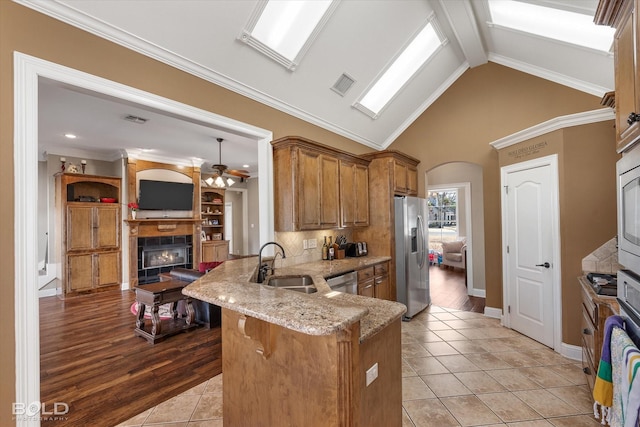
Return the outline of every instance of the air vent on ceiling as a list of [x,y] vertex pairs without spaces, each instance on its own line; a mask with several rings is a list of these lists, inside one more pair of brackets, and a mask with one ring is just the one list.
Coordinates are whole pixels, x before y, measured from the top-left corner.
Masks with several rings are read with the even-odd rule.
[[131,122],[139,124],[143,124],[147,122],[149,120],[144,118],[132,115],[126,115],[124,119]]
[[345,73],[343,73],[334,84],[331,89],[343,97],[351,87],[355,81],[354,79]]

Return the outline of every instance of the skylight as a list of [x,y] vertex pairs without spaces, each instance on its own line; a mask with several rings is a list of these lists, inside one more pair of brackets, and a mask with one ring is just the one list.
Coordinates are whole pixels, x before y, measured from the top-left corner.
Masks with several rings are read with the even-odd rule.
[[368,90],[360,100],[355,103],[354,107],[376,119],[382,110],[438,50],[446,40],[440,36],[435,24],[435,19],[432,17],[423,28],[404,49],[383,73],[377,81]]
[[596,25],[593,21],[593,16],[519,1],[507,0],[488,0],[493,23],[498,25],[557,40],[602,51],[609,52],[612,46],[615,29],[610,27]]
[[240,39],[291,70],[295,69],[324,24],[339,2],[335,0],[272,0],[259,2],[247,27],[241,35]]

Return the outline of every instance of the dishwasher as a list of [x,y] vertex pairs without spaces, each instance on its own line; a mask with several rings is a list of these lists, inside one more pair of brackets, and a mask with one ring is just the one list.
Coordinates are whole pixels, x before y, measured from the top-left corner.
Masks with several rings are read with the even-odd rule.
[[348,293],[353,294],[357,294],[357,273],[354,271],[346,273],[342,273],[339,275],[331,277],[326,279],[327,283],[333,291]]

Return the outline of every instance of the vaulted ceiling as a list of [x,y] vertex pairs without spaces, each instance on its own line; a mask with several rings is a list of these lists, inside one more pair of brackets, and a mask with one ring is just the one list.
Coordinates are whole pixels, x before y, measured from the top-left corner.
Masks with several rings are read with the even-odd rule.
[[[258,101],[376,149],[385,149],[468,69],[491,61],[601,97],[604,93],[613,89],[613,55],[493,25],[486,0],[342,0],[295,70],[291,71],[239,40],[258,2],[254,0],[136,0],[116,1],[94,0],[15,0],[24,5],[115,42]],[[353,104],[376,79],[382,71],[433,14],[447,42],[416,74],[375,120],[354,108]],[[562,9],[578,10],[593,17],[598,0],[525,0]],[[87,111],[97,97],[75,95],[72,102],[56,104],[61,111],[56,116],[59,125],[81,109]],[[343,97],[330,88],[344,72],[356,81]],[[40,101],[46,109],[47,96],[58,97],[67,89],[52,86]],[[225,162],[236,168],[244,169],[233,161],[234,154],[230,152]],[[46,144],[48,129],[41,127],[41,143]],[[147,135],[159,142],[163,135]],[[168,145],[166,156],[176,155]],[[173,126],[172,118],[166,117],[167,126]]]

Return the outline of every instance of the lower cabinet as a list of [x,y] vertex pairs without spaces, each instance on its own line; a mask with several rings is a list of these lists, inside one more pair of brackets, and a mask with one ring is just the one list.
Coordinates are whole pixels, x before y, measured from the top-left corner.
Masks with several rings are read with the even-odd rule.
[[592,289],[586,277],[581,277],[579,280],[581,286],[582,304],[582,319],[581,323],[582,339],[582,361],[583,371],[586,375],[588,384],[591,390],[593,390],[598,367],[601,356],[601,350],[604,337],[604,325],[607,317],[619,313],[618,305],[615,297],[598,295]]
[[102,252],[86,254],[71,254],[67,256],[67,292],[78,292],[94,290],[103,287],[115,285],[119,285],[121,274],[120,251]]
[[229,249],[229,241],[223,240],[218,241],[208,241],[202,242],[202,262],[219,262],[224,261],[228,259]]
[[358,281],[358,295],[373,297],[383,299],[390,300],[389,262],[387,261],[357,271]]

